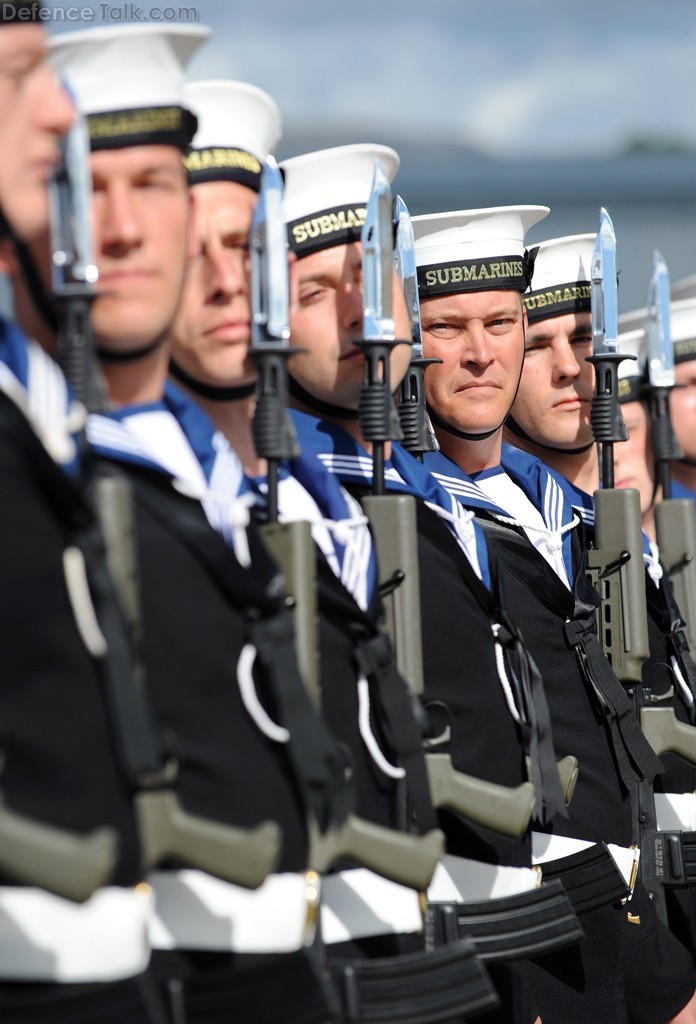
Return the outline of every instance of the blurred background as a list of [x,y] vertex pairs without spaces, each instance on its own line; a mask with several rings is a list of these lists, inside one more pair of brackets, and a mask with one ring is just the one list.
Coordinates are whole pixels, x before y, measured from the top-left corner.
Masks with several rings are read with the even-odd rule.
[[[268,0],[226,4],[219,0],[163,0],[157,4],[66,1],[52,5],[49,33],[138,21],[196,23],[211,26],[212,36],[191,61],[189,78],[236,78],[262,87],[275,98],[283,114],[284,136],[277,155],[280,159],[314,149],[354,142],[378,142],[395,147],[402,161],[395,186],[413,213],[514,204],[549,205],[552,213],[529,233],[529,241],[596,230],[600,206],[607,207],[617,231],[621,313],[645,304],[654,247],[664,253],[673,283],[696,272],[696,3],[692,0],[507,0]],[[133,66],[123,75],[138,75]]]

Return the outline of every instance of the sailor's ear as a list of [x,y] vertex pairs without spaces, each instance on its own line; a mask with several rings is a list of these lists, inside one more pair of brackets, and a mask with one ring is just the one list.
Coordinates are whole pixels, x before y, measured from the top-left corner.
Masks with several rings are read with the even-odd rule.
[[290,251],[288,255],[289,273],[289,311],[290,319],[292,322],[293,314],[299,309],[299,265],[296,253]]
[[0,274],[4,274],[14,280],[19,272],[19,266],[16,252],[12,241],[7,236],[0,238]]

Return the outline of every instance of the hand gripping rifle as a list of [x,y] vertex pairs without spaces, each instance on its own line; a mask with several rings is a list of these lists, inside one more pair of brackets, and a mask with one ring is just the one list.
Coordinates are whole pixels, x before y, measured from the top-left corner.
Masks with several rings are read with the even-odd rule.
[[[277,483],[280,463],[298,454],[294,431],[287,409],[287,359],[299,350],[290,346],[287,240],[282,209],[283,181],[273,158],[267,158],[262,174],[261,190],[251,228],[252,292],[252,352],[260,369],[253,437],[258,455],[268,460],[269,523],[263,527],[264,540],[283,572],[291,600],[300,669],[316,709],[320,711],[321,695],[319,680],[315,570],[315,551],[309,523],[278,523]],[[310,812],[308,829],[310,841],[309,868],[324,873],[336,862],[348,859],[399,883],[422,891],[427,887],[443,848],[443,837],[436,829],[420,838],[376,825],[351,813],[336,816],[324,829]]]
[[394,253],[394,263],[402,285],[411,322],[412,338],[411,361],[401,387],[398,415],[403,433],[402,446],[421,461],[424,453],[439,450],[439,445],[427,411],[425,395],[424,371],[429,364],[442,362],[437,358],[423,358],[419,300],[415,262],[415,252],[412,223],[408,210],[402,198],[397,195],[394,201],[394,222],[396,229],[396,241]]
[[686,632],[691,649],[696,651],[696,508],[690,499],[672,499],[670,461],[683,456],[673,431],[670,414],[670,392],[675,383],[674,360],[670,329],[670,287],[668,270],[662,255],[656,250],[654,254],[654,266],[648,294],[648,317],[647,321],[649,396],[651,424],[651,440],[656,466],[656,475],[662,488],[662,501],[656,505],[655,513],[657,538],[661,556],[665,564],[678,606],[684,615]]
[[[143,871],[169,860],[182,862],[242,886],[256,888],[273,869],[280,851],[280,827],[267,821],[248,831],[185,812],[173,787],[178,767],[172,760],[164,764],[147,704],[133,498],[127,478],[113,475],[92,482],[92,500],[100,529],[85,533],[81,541],[91,591],[106,642],[101,660],[105,687],[121,762],[133,791]],[[54,294],[58,313],[58,349],[61,362],[73,390],[91,412],[105,407],[93,359],[90,314],[97,274],[91,250],[91,186],[89,176],[89,144],[84,122],[79,120],[66,139],[64,160],[52,186],[52,258]]]
[[[376,459],[373,469],[373,494],[364,498],[362,504],[370,520],[378,554],[380,585],[386,612],[386,628],[394,648],[397,667],[417,701],[424,689],[421,635],[420,592],[415,499],[411,495],[383,494],[383,461]],[[400,436],[399,425],[392,415],[393,405],[389,380],[389,352],[399,341],[395,341],[392,315],[391,258],[392,249],[391,188],[377,160],[374,179],[363,232],[364,340],[361,345],[366,355],[366,372],[360,408],[363,436],[377,445]],[[529,782],[511,789],[456,771],[448,754],[426,753],[426,764],[432,804],[437,808],[448,808],[474,823],[512,837],[520,837],[527,830],[534,803],[534,790]],[[413,233],[405,204],[397,197],[396,208],[398,215],[396,265],[407,297],[415,339],[420,333]],[[423,397],[423,369],[431,360],[420,361],[416,366],[411,361],[417,395]],[[412,417],[422,441],[430,429],[424,404],[422,415]],[[421,719],[423,713],[417,707],[416,716]],[[435,450],[424,446],[420,451]]]
[[[596,546],[589,550],[587,563],[592,581],[599,594],[598,630],[605,655],[633,705],[635,715],[643,726],[653,713],[650,690],[643,685],[642,668],[649,651],[640,500],[638,490],[614,488],[613,444],[628,439],[618,400],[618,364],[625,358],[618,351],[616,248],[615,234],[609,214],[602,208],[593,257],[592,286],[593,355],[589,360],[595,365],[596,381],[591,420],[595,440],[601,446],[600,487],[594,494]],[[666,919],[664,885],[670,883],[670,865],[667,833],[658,832],[652,779],[661,766],[648,757],[636,739],[644,740],[640,734],[627,740],[622,755],[633,760],[632,808],[634,821],[634,841],[640,842],[640,874],[661,918]],[[607,689],[597,695],[604,708],[613,701]],[[624,714],[618,692],[610,715]],[[628,736],[629,716],[625,715],[619,726],[623,736]]]

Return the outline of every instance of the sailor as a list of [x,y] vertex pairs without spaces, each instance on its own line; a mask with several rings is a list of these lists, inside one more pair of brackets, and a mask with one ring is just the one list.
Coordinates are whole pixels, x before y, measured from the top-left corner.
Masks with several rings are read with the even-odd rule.
[[[153,961],[175,1021],[210,1022],[220,1019],[263,1021],[276,1019],[279,1000],[296,1021],[332,1015],[334,994],[314,946],[317,878],[306,872],[309,814],[321,832],[344,817],[353,802],[346,760],[312,708],[297,671],[282,580],[249,520],[250,498],[239,460],[199,407],[176,389],[165,389],[171,328],[190,250],[190,198],[182,159],[197,125],[183,98],[183,67],[206,32],[134,26],[69,34],[55,41],[52,60],[69,81],[90,127],[95,244],[101,291],[93,306],[92,324],[112,406],[108,415],[90,417],[88,433],[98,473],[128,479],[135,507],[146,686],[165,763],[173,759],[179,771],[170,783],[185,812],[216,825],[254,829],[244,864],[258,872],[254,853],[277,869],[253,898],[235,883],[238,855],[230,848],[222,872],[208,861],[206,834],[190,835],[187,850],[172,850],[166,868],[188,862],[187,870],[155,872],[149,876],[157,897],[157,917],[152,928]],[[141,73],[124,82],[122,68],[135,62]]]
[[[94,517],[86,499],[78,436],[84,418],[57,366],[11,322],[0,322],[0,469],[4,497],[1,514],[3,684],[0,688],[0,748],[2,752],[0,831],[0,1017],[9,1024],[82,1020],[87,1024],[110,1021],[159,1024],[165,1020],[153,987],[144,974],[148,962],[147,921],[152,899],[142,880],[139,845],[130,793],[113,738],[107,683],[112,652],[99,625],[104,588],[95,575],[105,568]],[[46,61],[47,46],[38,3],[4,3],[0,12],[0,197],[5,231],[27,241],[46,231],[48,220],[47,182],[57,162],[60,137],[71,127],[75,116],[73,105]]]
[[[505,427],[506,436],[543,460],[579,490],[577,509],[584,517],[588,536],[593,537],[594,523],[591,496],[599,485],[598,461],[589,418],[589,397],[594,389],[594,369],[586,359],[591,352],[592,322],[590,306],[591,270],[595,237],[591,234],[549,240],[536,247],[535,276],[531,290],[523,297],[529,322],[525,345],[525,363],[515,404]],[[663,707],[673,705],[681,721],[692,721],[696,675],[684,632],[684,624],[660,561],[655,541],[654,509],[659,496],[650,441],[650,416],[647,400],[647,336],[644,328],[620,334],[620,352],[638,357],[621,362],[619,369],[619,399],[630,439],[614,446],[616,487],[636,487],[640,492],[644,529],[644,553],[650,653],[643,667],[643,679]],[[670,753],[663,758],[667,771],[655,781],[657,791],[681,792],[693,789],[693,769]],[[680,903],[689,903],[672,890],[667,895],[671,923],[690,949],[693,945]]]
[[[249,352],[251,337],[249,235],[261,180],[262,163],[279,140],[281,121],[278,107],[268,94],[246,83],[216,80],[189,83],[184,95],[198,119],[198,130],[186,158],[198,230],[197,253],[190,259],[180,308],[173,328],[170,373],[176,382],[199,402],[240,457],[261,502],[254,513],[266,508],[266,463],[255,450],[252,426],[256,403],[255,383],[259,370]],[[397,672],[381,627],[383,613],[377,590],[377,570],[370,532],[360,507],[309,449],[302,449],[282,466],[278,490],[278,514],[282,523],[304,518],[312,523],[319,627],[319,679],[323,714],[337,739],[349,749],[359,795],[356,811],[366,819],[392,829],[413,827],[403,808],[403,791],[416,769],[419,794],[409,785],[418,831],[436,823],[426,783],[419,732],[405,685]],[[334,963],[352,953],[372,958],[402,951],[423,949],[419,915],[413,915],[414,895],[363,870],[334,873],[323,884],[324,933]],[[375,911],[362,919],[340,894],[363,878],[369,886],[373,910],[389,902],[392,928]],[[367,667],[379,651],[380,672]],[[405,322],[403,295],[395,315]],[[340,932],[330,923],[340,917]]]
[[[376,160],[392,180],[398,167],[398,154],[384,147],[364,144],[305,154],[282,163],[286,184],[285,208],[289,245],[296,255],[298,304],[291,318],[292,340],[303,351],[290,361],[291,391],[297,410],[295,420],[302,443],[313,447],[325,464],[355,493],[363,496],[372,486],[372,461],[369,444],[364,443],[357,411],[364,371],[364,356],[355,343],[363,337],[362,256],[360,238]],[[386,449],[385,488],[416,496],[424,677],[424,702],[433,719],[433,736],[439,738],[439,751],[451,754],[455,769],[508,786],[519,786],[525,778],[525,723],[500,674],[494,635],[502,614],[488,589],[489,565],[482,533],[458,507],[397,443]],[[448,812],[440,812],[449,852],[499,865],[530,865],[528,837],[515,843]],[[500,1018],[532,1022],[536,1016],[514,969],[498,972],[495,981],[504,1000]],[[409,345],[395,346],[391,356],[391,387],[396,389],[408,366]],[[519,641],[507,618],[503,632]],[[490,758],[491,738],[495,737],[496,757]]]
[[[694,426],[696,407],[696,297],[688,292],[687,283],[692,280],[687,278],[680,288],[678,282],[673,289],[673,300],[670,304],[670,329],[675,359],[675,385],[670,394],[670,409],[673,429],[684,456],[672,463],[672,497],[696,499],[696,430]],[[623,314],[619,318],[619,326],[622,332],[644,328],[647,312],[643,309]]]
[[[579,778],[567,819],[556,818],[549,831],[546,856],[554,857],[560,837],[629,846],[631,839],[629,787],[638,775],[651,779],[662,768],[639,730],[631,708],[593,636],[595,598],[589,590],[583,569],[583,541],[579,516],[566,495],[562,479],[553,475],[538,459],[502,443],[503,424],[522,385],[527,317],[521,295],[536,281],[533,260],[524,243],[526,231],[549,213],[544,207],[502,207],[422,216],[414,220],[425,355],[444,360],[427,371],[426,392],[441,451],[426,457],[426,465],[476,516],[486,533],[501,594],[520,621],[523,635],[543,675],[558,754],[578,750]],[[694,991],[692,972],[681,947],[657,921],[650,902],[637,883],[629,906],[603,906],[581,916],[586,935],[575,957],[569,954],[561,961],[541,957],[529,971],[545,1024],[591,1020],[664,1020],[687,1005]],[[638,969],[635,948],[647,958],[640,961],[640,983],[657,991],[651,1008],[645,999],[635,1016],[624,990],[624,973]],[[549,416],[565,450],[580,447],[552,402]],[[674,984],[663,987],[654,957],[669,947],[675,967]],[[568,387],[570,420],[582,420],[582,376],[578,373],[578,392]],[[586,333],[571,334],[577,326],[573,307],[557,310],[574,321],[570,333],[577,346],[587,345]],[[565,355],[569,343],[566,330],[559,341]],[[544,391],[535,411],[547,409]],[[642,928],[640,941],[629,933]]]

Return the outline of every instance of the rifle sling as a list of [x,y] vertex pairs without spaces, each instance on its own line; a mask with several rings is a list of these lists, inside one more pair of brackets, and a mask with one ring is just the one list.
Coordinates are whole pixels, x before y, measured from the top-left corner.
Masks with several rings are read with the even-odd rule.
[[606,658],[598,641],[595,611],[599,598],[587,579],[583,562],[576,576],[574,618],[563,627],[568,645],[574,649],[584,679],[595,699],[595,706],[609,727],[614,753],[622,781],[628,790],[638,781],[652,782],[656,776],[666,770],[649,744],[640,728],[633,705]]
[[413,815],[420,831],[424,833],[437,827],[437,820],[430,796],[430,789],[424,756],[422,738],[414,708],[415,703],[406,691],[405,684],[396,667],[390,641],[385,632],[359,643],[354,656],[360,669],[369,681],[372,695],[376,698],[380,721],[399,763],[406,771],[409,798]]
[[[622,781],[628,792],[641,777],[651,782],[664,769],[640,729],[632,704],[608,662],[598,641],[595,612],[599,597],[586,576],[584,550],[580,548],[579,541],[573,535],[574,553],[574,564],[579,564],[575,579],[575,589],[572,596],[563,588],[573,606],[572,616],[563,626],[564,635],[569,648],[574,650],[580,671],[597,711],[605,721],[609,731],[612,747]],[[487,536],[495,538],[507,549],[512,548],[515,558],[523,556],[528,565],[532,554],[528,540],[515,529],[492,522],[485,518],[478,518]],[[546,564],[540,557],[534,560],[546,574]]]
[[0,394],[0,422],[16,444],[21,445],[33,470],[58,513],[68,526],[72,541],[82,551],[97,617],[108,647],[108,655],[98,660],[120,762],[130,785],[137,787],[139,779],[146,774],[156,774],[161,771],[163,761],[147,706],[135,686],[131,666],[130,644],[106,563],[104,545],[98,525],[84,495],[76,484],[53,461],[21,412],[7,396]]
[[[500,626],[497,639],[503,649],[508,676],[516,691],[517,704],[525,721],[523,731],[531,764],[531,780],[536,790],[534,817],[541,822],[548,823],[557,815],[567,819],[568,813],[560,781],[553,741],[550,714],[540,672],[521,636],[504,611],[504,595],[498,594],[499,608],[485,608],[489,616],[494,616]],[[473,579],[469,583],[473,593],[481,599],[482,591],[492,607],[494,602],[476,576],[467,559],[460,559],[461,566]],[[509,528],[487,519],[477,519],[486,534],[502,540],[510,533]]]
[[[257,609],[247,609],[249,640],[255,647],[265,680],[278,711],[281,724],[288,729],[290,736],[286,749],[304,804],[314,815],[323,833],[330,824],[343,822],[352,808],[352,793],[346,774],[346,759],[340,748],[333,740],[312,705],[298,670],[294,645],[294,630],[289,613],[279,599],[271,605],[266,601],[266,613],[254,621],[249,613]],[[135,488],[138,496],[153,517],[195,552],[217,584],[236,607],[240,600],[240,588],[234,579],[242,570],[233,553],[215,533],[201,515],[199,505],[181,497],[170,490],[157,486],[143,474],[135,474]]]

